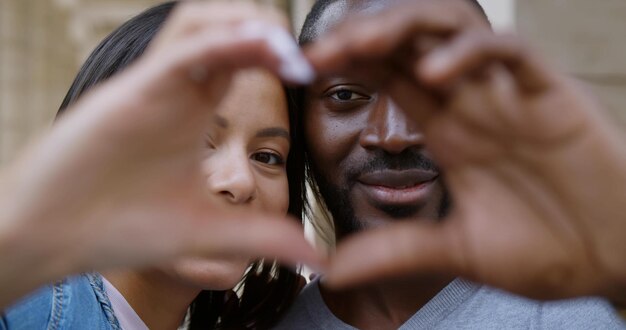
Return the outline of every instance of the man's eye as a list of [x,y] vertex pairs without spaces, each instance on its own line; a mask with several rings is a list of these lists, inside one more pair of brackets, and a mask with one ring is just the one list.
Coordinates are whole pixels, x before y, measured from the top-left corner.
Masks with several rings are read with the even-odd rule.
[[369,98],[365,96],[347,89],[341,89],[330,94],[329,96],[333,99],[340,101],[347,101],[364,100]]
[[283,161],[282,157],[277,154],[269,152],[257,152],[259,153],[255,153],[252,157],[253,160],[269,165],[280,165],[284,164],[284,159]]

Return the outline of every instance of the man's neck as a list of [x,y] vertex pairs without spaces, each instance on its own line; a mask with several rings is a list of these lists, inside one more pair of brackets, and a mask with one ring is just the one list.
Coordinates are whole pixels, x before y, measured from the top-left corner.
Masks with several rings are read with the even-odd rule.
[[143,271],[115,271],[103,273],[107,280],[114,285],[149,329],[156,330],[168,330],[177,329],[181,324],[191,303],[200,292],[197,288],[183,286],[160,271],[154,270],[147,270]]
[[431,277],[413,277],[409,279],[397,279],[344,290],[330,290],[321,285],[320,290],[324,301],[334,315],[346,323],[363,330],[372,329],[397,329],[410,318],[448,284],[452,281],[451,277],[435,276]]

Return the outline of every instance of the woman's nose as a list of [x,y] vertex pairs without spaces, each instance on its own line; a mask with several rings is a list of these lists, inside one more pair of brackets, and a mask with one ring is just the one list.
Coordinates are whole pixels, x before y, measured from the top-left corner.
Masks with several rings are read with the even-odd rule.
[[214,168],[210,170],[210,174],[208,180],[208,184],[211,192],[225,199],[229,202],[235,204],[242,204],[251,202],[255,198],[256,190],[256,184],[254,174],[247,157],[240,157],[222,157],[221,161],[213,163]]

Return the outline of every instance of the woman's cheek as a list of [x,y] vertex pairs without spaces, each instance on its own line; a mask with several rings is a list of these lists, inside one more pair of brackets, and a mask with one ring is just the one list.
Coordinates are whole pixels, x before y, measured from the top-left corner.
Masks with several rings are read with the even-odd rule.
[[283,179],[283,185],[284,187],[282,191],[284,191],[284,195],[282,203],[282,210],[281,214],[287,214],[287,213],[289,206],[289,188],[287,176],[285,175]]
[[289,206],[289,188],[286,174],[279,177],[267,180],[264,185],[263,190],[263,200],[264,202],[263,209],[268,212],[282,215],[286,214]]

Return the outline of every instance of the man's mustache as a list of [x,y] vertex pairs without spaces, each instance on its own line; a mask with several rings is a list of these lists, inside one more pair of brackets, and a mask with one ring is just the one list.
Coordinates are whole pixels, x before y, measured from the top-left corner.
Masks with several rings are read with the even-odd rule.
[[360,175],[388,170],[393,170],[397,171],[418,169],[427,171],[431,171],[439,173],[439,168],[434,161],[418,150],[414,149],[408,149],[398,154],[391,154],[381,150],[377,150],[369,154],[370,157],[366,159],[361,159],[357,163],[361,166],[356,166],[348,169],[348,177],[353,183]]

